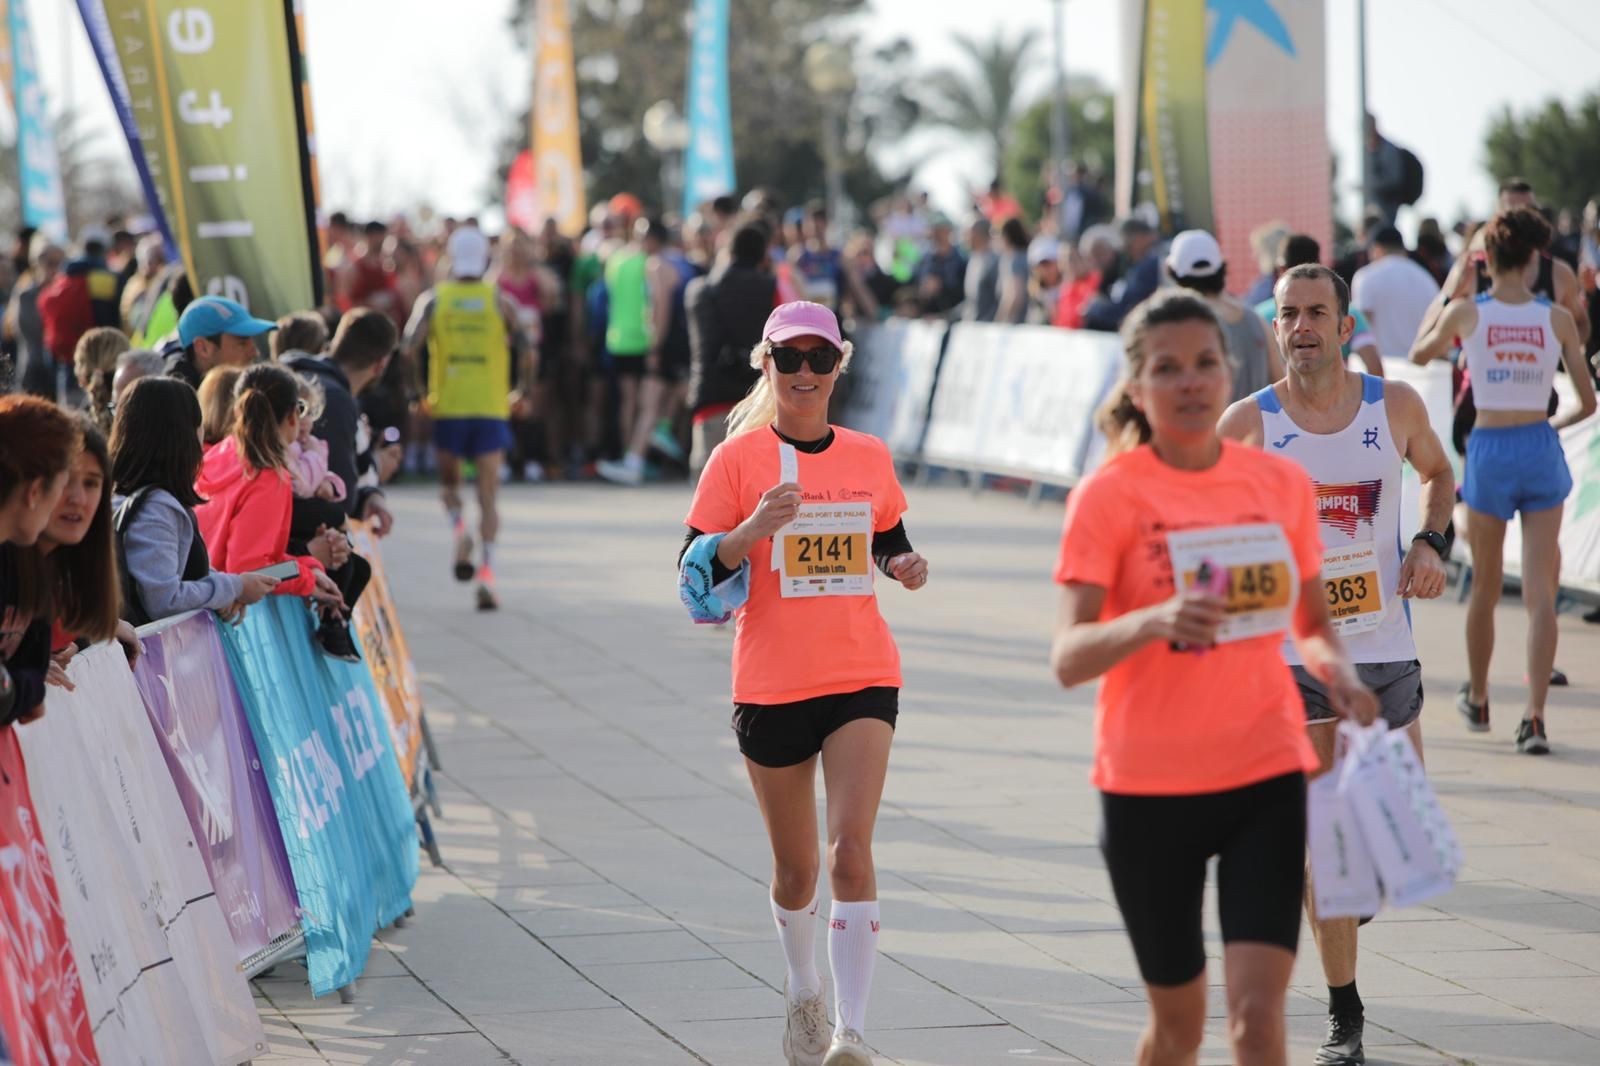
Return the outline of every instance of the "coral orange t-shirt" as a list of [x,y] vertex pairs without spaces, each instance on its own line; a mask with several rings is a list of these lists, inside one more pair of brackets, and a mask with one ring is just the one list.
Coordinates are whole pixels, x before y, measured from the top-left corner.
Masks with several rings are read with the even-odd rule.
[[[1145,795],[1193,794],[1224,791],[1318,765],[1307,736],[1301,697],[1281,653],[1283,629],[1217,645],[1203,652],[1173,651],[1166,641],[1151,641],[1104,673],[1096,703],[1096,748],[1091,783],[1106,792]],[[1290,582],[1292,611],[1299,584],[1319,574],[1322,553],[1313,488],[1303,469],[1291,462],[1226,440],[1218,463],[1203,471],[1183,471],[1164,464],[1147,444],[1115,457],[1083,481],[1069,496],[1056,581],[1100,586],[1106,590],[1102,622],[1169,599],[1176,593],[1167,534],[1189,530],[1268,525],[1280,528],[1298,572]]]
[[[779,704],[876,687],[901,687],[899,653],[873,595],[782,598],[778,573],[771,568],[772,539],[767,537],[750,551],[750,597],[736,613],[732,674],[733,699],[736,703]],[[834,440],[820,453],[797,452],[798,480],[806,503],[870,502],[873,532],[889,532],[899,523],[907,505],[886,444],[871,436],[836,426]],[[686,524],[707,533],[729,532],[754,512],[762,496],[780,482],[779,436],[768,427],[729,438],[713,451],[699,481]]]

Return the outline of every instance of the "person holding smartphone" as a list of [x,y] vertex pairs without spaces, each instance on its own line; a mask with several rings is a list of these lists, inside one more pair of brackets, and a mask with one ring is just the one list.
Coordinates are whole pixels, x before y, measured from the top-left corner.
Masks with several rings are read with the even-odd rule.
[[1280,648],[1287,630],[1336,713],[1367,725],[1376,717],[1377,701],[1360,682],[1329,621],[1319,572],[1323,552],[1312,484],[1296,464],[1219,437],[1217,425],[1232,392],[1232,370],[1222,328],[1210,307],[1197,296],[1172,291],[1137,305],[1123,327],[1125,375],[1100,416],[1111,456],[1069,495],[1056,580],[1063,588],[1050,661],[1060,684],[1069,688],[1100,677],[1092,781],[1102,796],[1102,852],[1148,994],[1150,1017],[1137,1051],[1141,1063],[1191,1063],[1203,1039],[1208,1007],[1202,909],[1208,861],[1216,855],[1230,1031],[1236,1063],[1283,1062],[1285,998],[1299,937],[1306,831],[1305,782],[1318,763],[1306,734],[1300,696]]
[[136,626],[197,609],[216,610],[229,620],[238,620],[245,608],[277,589],[279,579],[268,575],[214,571],[193,509],[204,501],[194,488],[202,460],[202,412],[194,390],[178,379],[152,376],[137,380],[118,406],[110,442],[114,532],[121,586],[121,616]]

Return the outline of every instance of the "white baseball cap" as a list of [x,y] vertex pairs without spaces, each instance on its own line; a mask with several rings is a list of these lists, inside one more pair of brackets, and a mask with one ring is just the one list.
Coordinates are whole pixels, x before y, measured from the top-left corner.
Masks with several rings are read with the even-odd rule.
[[1047,236],[1038,236],[1031,241],[1027,250],[1027,261],[1030,266],[1036,266],[1045,262],[1054,262],[1059,260],[1060,252],[1060,244],[1055,238]]
[[1167,265],[1176,277],[1211,277],[1221,270],[1225,262],[1221,248],[1214,236],[1203,230],[1194,229],[1181,232],[1172,240],[1166,260]]
[[486,274],[490,265],[491,249],[490,241],[477,227],[464,225],[453,231],[447,242],[446,251],[450,264],[450,273],[453,278],[479,278]]

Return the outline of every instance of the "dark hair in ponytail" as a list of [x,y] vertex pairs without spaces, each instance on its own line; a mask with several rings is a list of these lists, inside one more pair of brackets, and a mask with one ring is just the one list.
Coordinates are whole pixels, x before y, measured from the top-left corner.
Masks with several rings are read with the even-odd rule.
[[1526,207],[1518,207],[1498,213],[1485,226],[1485,247],[1492,269],[1503,274],[1525,266],[1534,255],[1544,250],[1551,240],[1552,231],[1547,221],[1536,210]]
[[287,448],[280,435],[279,426],[296,408],[299,401],[298,381],[292,372],[275,363],[256,363],[244,371],[235,387],[233,434],[240,457],[254,471],[281,471],[287,468]]
[[1227,355],[1227,338],[1214,312],[1203,299],[1184,290],[1167,290],[1150,297],[1132,310],[1122,324],[1121,335],[1125,357],[1124,373],[1096,415],[1096,423],[1107,439],[1108,453],[1114,455],[1150,442],[1153,431],[1146,416],[1133,402],[1128,385],[1142,372],[1147,356],[1148,335],[1154,327],[1192,321],[1208,322],[1217,332],[1219,350]]

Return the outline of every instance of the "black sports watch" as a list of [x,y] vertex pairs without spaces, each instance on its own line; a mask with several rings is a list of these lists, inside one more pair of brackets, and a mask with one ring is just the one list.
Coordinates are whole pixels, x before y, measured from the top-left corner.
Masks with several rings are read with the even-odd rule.
[[1412,537],[1412,542],[1422,541],[1435,550],[1441,560],[1445,559],[1448,551],[1448,542],[1442,533],[1430,530],[1422,530]]

